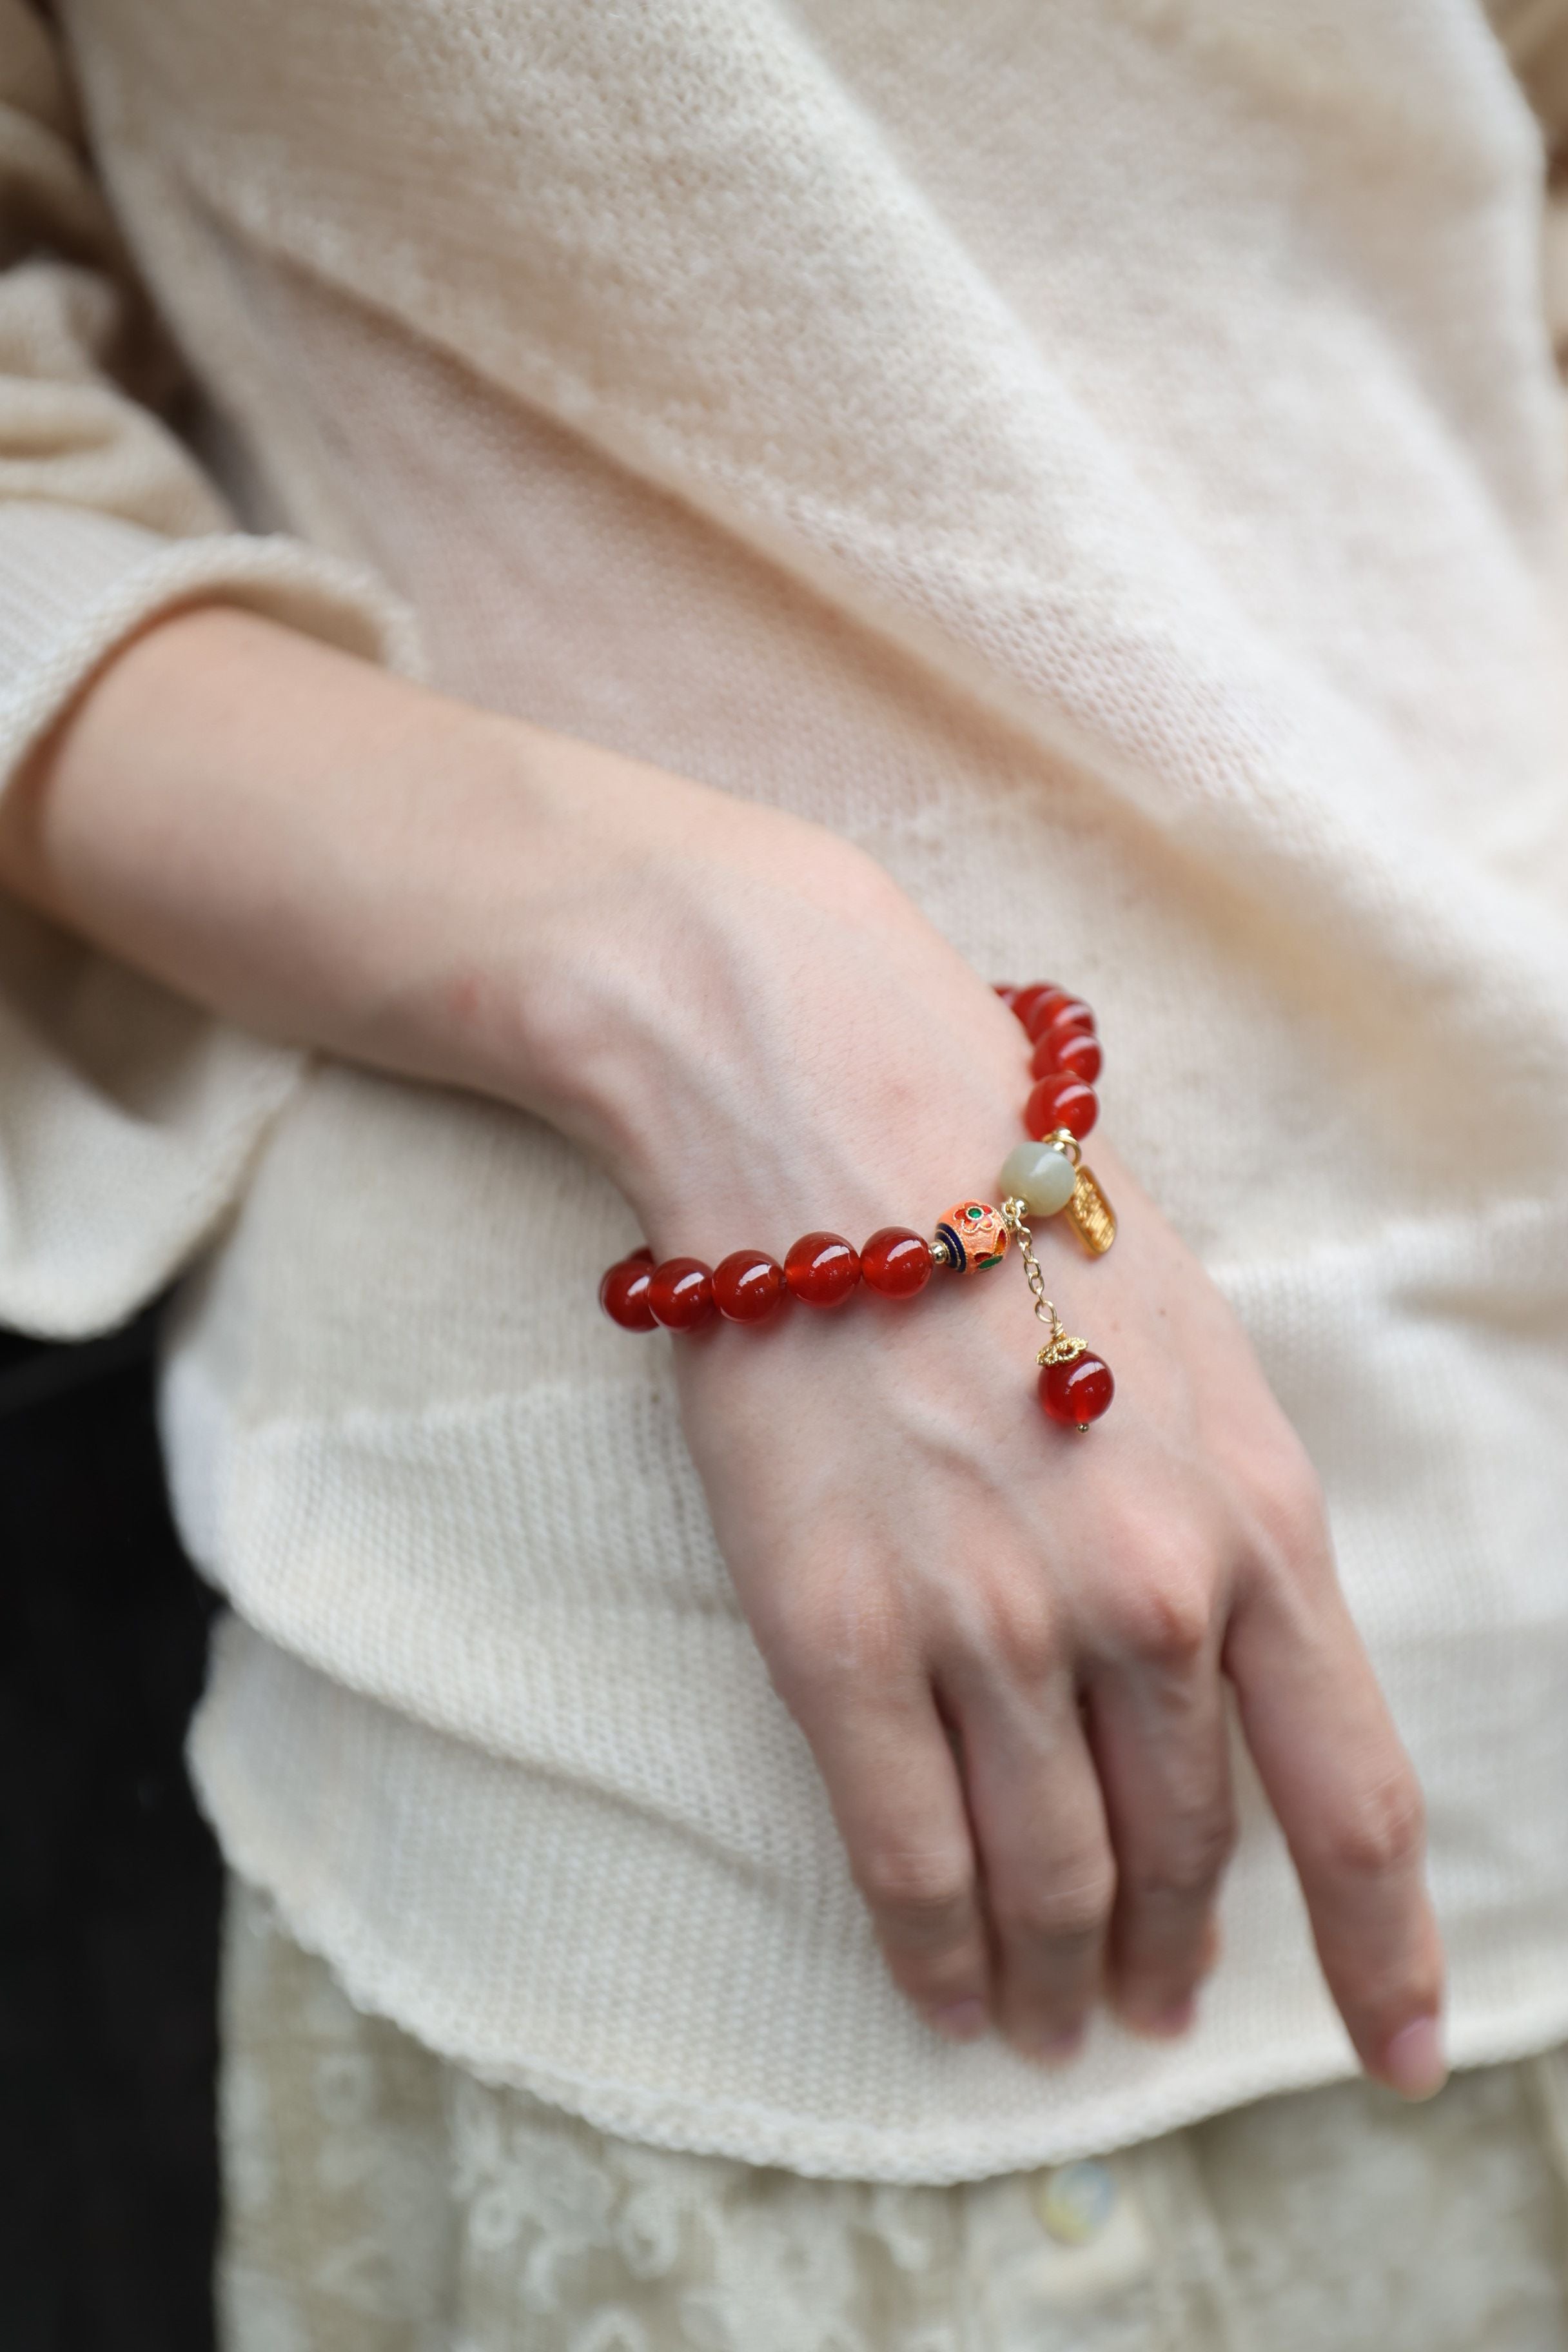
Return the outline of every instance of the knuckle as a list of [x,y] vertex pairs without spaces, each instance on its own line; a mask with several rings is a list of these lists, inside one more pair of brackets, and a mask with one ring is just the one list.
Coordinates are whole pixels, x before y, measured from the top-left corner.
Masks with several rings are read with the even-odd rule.
[[1325,1496],[1321,1478],[1300,1440],[1287,1425],[1280,1441],[1258,1464],[1250,1496],[1253,1517],[1266,1548],[1300,1571],[1328,1561],[1331,1556]]
[[1215,1572],[1195,1549],[1143,1568],[1143,1572],[1128,1579],[1119,1595],[1115,1610],[1116,1628],[1121,1643],[1143,1663],[1172,1670],[1190,1668],[1201,1659],[1215,1639],[1216,1594]]
[[941,1944],[966,1929],[973,1909],[973,1884],[965,1860],[958,1854],[880,1844],[868,1847],[857,1857],[856,1878],[865,1901],[900,1943],[923,1948]]
[[1234,1811],[1226,1807],[1195,1814],[1173,1828],[1137,1859],[1125,1874],[1125,1893],[1132,1901],[1185,1900],[1205,1895],[1220,1878],[1236,1847],[1237,1830]]
[[865,1689],[897,1679],[907,1668],[910,1653],[908,1627],[895,1594],[880,1578],[805,1573],[783,1580],[769,1603],[765,1622],[757,1629],[775,1685],[785,1696],[850,1682]]
[[1115,1900],[1116,1882],[1114,1867],[1107,1852],[1065,1864],[1032,1884],[997,1896],[993,1906],[996,1925],[1005,1940],[1031,1943],[1083,1942],[1104,1934]]
[[1369,1787],[1334,1822],[1328,1842],[1329,1864],[1345,1877],[1369,1880],[1405,1873],[1420,1860],[1425,1845],[1425,1805],[1418,1785],[1409,1769],[1403,1769]]
[[1059,1643],[1055,1613],[1047,1595],[1036,1584],[1021,1579],[994,1589],[977,1600],[977,1611],[981,1620],[980,1645],[987,1656],[997,1659],[1011,1676],[1026,1685],[1045,1679],[1058,1660]]

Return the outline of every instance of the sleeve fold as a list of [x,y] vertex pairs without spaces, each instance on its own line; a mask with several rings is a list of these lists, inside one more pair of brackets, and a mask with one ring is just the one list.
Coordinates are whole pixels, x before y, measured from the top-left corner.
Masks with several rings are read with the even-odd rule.
[[[28,0],[0,0],[0,789],[115,648],[162,614],[197,601],[239,604],[362,656],[406,672],[418,667],[406,608],[365,572],[296,541],[235,530],[220,495],[159,412],[174,377],[82,155],[58,43]],[[205,1245],[234,1206],[267,1129],[300,1081],[303,1058],[218,1022],[0,896],[0,1325],[67,1339],[112,1328],[159,1291]]]

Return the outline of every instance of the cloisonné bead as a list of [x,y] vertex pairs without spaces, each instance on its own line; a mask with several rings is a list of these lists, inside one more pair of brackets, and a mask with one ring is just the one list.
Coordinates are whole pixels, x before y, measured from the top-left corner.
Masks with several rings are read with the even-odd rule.
[[1069,1361],[1043,1365],[1038,1378],[1038,1397],[1043,1411],[1053,1420],[1068,1426],[1083,1428],[1105,1413],[1114,1395],[1114,1381],[1109,1367],[1096,1355],[1086,1351]]
[[730,1253],[713,1270],[712,1286],[714,1303],[720,1313],[729,1320],[745,1324],[757,1323],[771,1315],[784,1300],[786,1289],[784,1270],[768,1254],[752,1248]]
[[789,1249],[784,1263],[784,1276],[790,1290],[802,1302],[820,1308],[838,1305],[857,1286],[860,1278],[860,1255],[843,1236],[819,1231],[801,1237]]
[[1034,1216],[1049,1217],[1062,1210],[1072,1197],[1077,1182],[1077,1170],[1061,1147],[1030,1140],[1016,1146],[1003,1163],[998,1181],[1004,1198],[1018,1197]]
[[1032,1074],[1037,1079],[1053,1075],[1070,1075],[1091,1086],[1100,1076],[1102,1066],[1102,1051],[1097,1036],[1088,1030],[1071,1027],[1063,1032],[1048,1025],[1034,1047],[1030,1066]]
[[642,1251],[608,1267],[599,1285],[599,1302],[605,1313],[623,1329],[643,1332],[656,1328],[656,1321],[648,1303],[647,1294],[652,1269],[651,1252]]
[[1009,1235],[1000,1211],[992,1204],[969,1199],[953,1205],[936,1227],[937,1235],[946,1246],[950,1269],[960,1272],[980,1271],[998,1264],[1006,1252]]
[[657,1322],[668,1329],[685,1332],[694,1329],[706,1322],[715,1311],[711,1271],[704,1263],[687,1256],[663,1261],[653,1271],[648,1283],[647,1302]]
[[879,1229],[863,1244],[860,1253],[861,1276],[868,1286],[889,1297],[908,1297],[919,1292],[930,1279],[934,1263],[930,1244],[924,1237],[910,1229],[889,1226]]
[[1069,1076],[1053,1076],[1043,1079],[1033,1088],[1026,1106],[1024,1122],[1027,1134],[1038,1140],[1058,1129],[1065,1129],[1080,1140],[1090,1132],[1098,1117],[1098,1099],[1093,1087]]

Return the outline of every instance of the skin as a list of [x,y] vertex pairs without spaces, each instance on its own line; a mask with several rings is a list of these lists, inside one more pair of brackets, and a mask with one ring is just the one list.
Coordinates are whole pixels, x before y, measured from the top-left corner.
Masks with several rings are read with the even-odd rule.
[[[1291,1852],[1326,1979],[1364,2067],[1411,2097],[1439,2086],[1442,1953],[1424,1885],[1422,1799],[1338,1587],[1317,1481],[1238,1325],[1199,1265],[1097,1137],[1093,1158],[1122,1219],[1117,1250],[1091,1268],[1049,1224],[1036,1238],[1053,1295],[1116,1366],[1116,1408],[1087,1439],[1045,1425],[1033,1398],[1032,1329],[1014,1271],[944,1284],[914,1311],[865,1294],[832,1316],[793,1311],[759,1332],[712,1326],[676,1348],[684,1424],[736,1590],[779,1692],[807,1734],[893,1978],[936,2030],[962,2039],[994,2024],[1032,2057],[1068,2060],[1098,1999],[1151,2035],[1184,2032],[1215,1947],[1215,1901],[1235,1832],[1226,1767],[1225,1685]],[[554,1121],[607,1169],[658,1254],[725,1252],[823,1226],[858,1235],[985,1186],[1016,1129],[1026,1061],[1012,1016],[871,860],[821,829],[626,759],[426,693],[246,613],[208,607],[163,618],[100,673],[0,805],[0,882],[22,898],[202,1003],[261,1031],[405,1075],[473,1088]]]

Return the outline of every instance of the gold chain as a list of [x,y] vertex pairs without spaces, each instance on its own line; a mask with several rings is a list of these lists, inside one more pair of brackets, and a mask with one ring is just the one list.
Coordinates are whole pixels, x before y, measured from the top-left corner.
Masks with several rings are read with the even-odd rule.
[[1085,1352],[1087,1342],[1068,1333],[1047,1291],[1044,1274],[1033,1250],[1031,1232],[1026,1219],[1026,1202],[1016,1197],[1003,1202],[1001,1214],[1008,1231],[1017,1242],[1037,1318],[1047,1327],[1049,1337],[1047,1345],[1038,1351],[1037,1360],[1041,1365],[1071,1361]]

